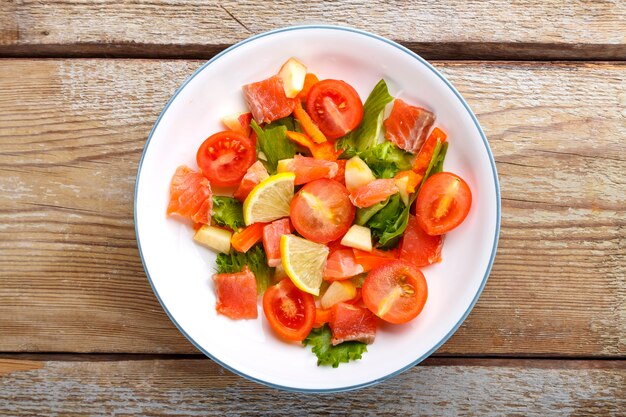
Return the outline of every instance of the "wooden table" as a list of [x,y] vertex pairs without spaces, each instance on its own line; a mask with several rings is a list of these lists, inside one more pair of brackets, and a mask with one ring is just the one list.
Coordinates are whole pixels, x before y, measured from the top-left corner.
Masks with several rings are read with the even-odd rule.
[[[618,1],[521,0],[516,2],[417,1],[372,3],[356,0],[341,2],[274,2],[128,1],[0,0],[0,401],[0,415],[83,415],[326,414],[330,413],[410,415],[502,414],[535,415],[561,414],[626,415],[626,57],[626,2]],[[434,356],[396,378],[358,392],[323,396],[279,392],[237,377],[199,354],[167,318],[151,290],[139,260],[133,222],[133,192],[138,161],[153,122],[177,87],[204,61],[223,48],[256,33],[286,25],[319,22],[349,25],[395,39],[428,59],[461,91],[480,120],[495,155],[502,188],[502,229],[497,259],[482,297],[462,327]]]

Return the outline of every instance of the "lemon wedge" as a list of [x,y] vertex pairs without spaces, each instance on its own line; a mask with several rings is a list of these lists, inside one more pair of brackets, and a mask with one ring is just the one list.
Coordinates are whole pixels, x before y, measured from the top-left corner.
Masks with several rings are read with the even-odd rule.
[[290,213],[290,205],[294,195],[294,188],[295,174],[290,172],[286,172],[271,176],[254,187],[245,200],[243,206],[243,215],[245,224],[248,225],[259,222],[270,222],[284,217],[288,217]]
[[323,275],[329,250],[326,245],[315,243],[305,239],[292,235],[282,235],[280,243],[281,260],[283,268],[296,287],[305,292],[315,295],[319,295],[321,285],[323,281]]

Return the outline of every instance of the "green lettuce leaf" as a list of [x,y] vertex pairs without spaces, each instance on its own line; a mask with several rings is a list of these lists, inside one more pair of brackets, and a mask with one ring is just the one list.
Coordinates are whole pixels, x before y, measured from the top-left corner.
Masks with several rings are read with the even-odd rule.
[[254,274],[257,282],[257,293],[261,294],[267,289],[271,281],[271,269],[267,264],[267,260],[265,252],[259,243],[250,249],[245,253],[243,253],[232,250],[230,254],[219,253],[216,260],[217,268],[216,273],[235,273],[240,272],[247,265]]
[[293,158],[296,151],[296,146],[292,141],[287,138],[286,133],[288,129],[284,124],[277,124],[273,127],[267,126],[263,129],[252,119],[251,126],[257,135],[257,153],[262,152],[265,158],[258,157],[262,162],[270,174],[275,174],[277,170],[277,164],[279,160]]
[[338,367],[340,363],[346,363],[352,360],[357,360],[362,358],[362,354],[367,351],[366,344],[360,342],[352,341],[344,342],[334,347],[331,342],[332,336],[332,332],[327,324],[319,328],[314,328],[307,337],[303,341],[304,346],[312,346],[312,352],[318,357],[317,366],[329,365],[334,368]]
[[388,204],[389,198],[383,201],[369,207],[363,208],[357,208],[356,213],[355,219],[355,223],[362,226],[366,225],[371,218]]
[[444,142],[438,156],[436,161],[433,166],[432,173],[438,173],[443,171],[443,165],[444,161],[448,148],[448,142]]
[[359,155],[373,171],[374,175],[380,178],[393,178],[399,171],[411,169],[413,156],[412,154],[404,151],[391,142],[386,141],[360,152]]
[[340,139],[336,143],[336,148],[345,150],[341,157],[345,159],[354,156],[359,152],[363,151],[375,145],[382,129],[384,110],[387,104],[391,102],[393,98],[389,93],[385,80],[381,79],[377,84],[369,95],[364,104],[364,113],[363,118],[357,129]]
[[371,231],[373,236],[378,239],[378,246],[384,249],[392,248],[399,242],[399,238],[406,228],[406,223],[400,232],[401,225],[405,222],[403,218],[406,210],[406,222],[408,222],[408,209],[402,201],[400,195],[397,193],[388,198],[387,204],[370,219],[367,224]]
[[237,200],[231,197],[213,196],[212,220],[219,226],[226,226],[235,231],[245,226],[245,221],[244,223],[242,204]]
[[277,127],[282,126],[286,127],[288,131],[294,131],[295,127],[295,120],[293,116],[288,116],[274,121],[265,126],[265,129],[271,129]]

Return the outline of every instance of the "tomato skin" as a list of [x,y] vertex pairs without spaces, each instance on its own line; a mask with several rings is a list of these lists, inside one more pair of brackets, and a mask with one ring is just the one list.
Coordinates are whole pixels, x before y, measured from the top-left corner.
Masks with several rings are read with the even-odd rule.
[[319,82],[313,85],[308,94],[306,104],[307,111],[312,120],[330,141],[343,136],[357,127],[360,123],[363,117],[363,104],[356,90],[344,81],[327,79]]
[[253,319],[258,317],[257,302],[257,291],[256,280],[254,275],[246,265],[241,272],[229,274],[215,274],[213,278],[217,300],[216,305],[216,311],[220,314],[224,315],[232,319]]
[[444,234],[455,228],[462,223],[467,216],[471,208],[472,198],[471,190],[465,181],[456,175],[448,172],[440,172],[428,178],[422,187],[416,201],[416,215],[419,226],[428,234],[432,236]]
[[395,324],[405,323],[415,318],[422,311],[428,296],[427,284],[422,272],[410,263],[403,260],[395,260],[379,267],[370,272],[364,282],[362,289],[362,297],[367,308],[383,320]]
[[317,243],[327,243],[338,239],[344,235],[352,224],[356,210],[350,201],[347,189],[337,181],[328,179],[320,179],[306,184],[296,195],[291,202],[290,217],[293,225],[298,232],[307,239]]
[[415,216],[410,214],[407,227],[402,238],[400,245],[400,258],[409,262],[418,267],[426,266],[435,263],[441,262],[441,253],[444,239],[443,235],[432,236],[423,231],[419,225]]
[[282,339],[290,341],[302,341],[310,332],[313,327],[316,316],[316,311],[315,302],[313,296],[300,290],[292,283],[290,279],[283,279],[277,284],[268,288],[264,294],[263,299],[263,310],[270,326]]
[[249,167],[253,164],[256,159],[256,153],[254,144],[249,138],[239,133],[231,131],[223,131],[215,134],[206,139],[199,148],[196,157],[196,161],[202,172],[211,182],[212,185],[219,186],[230,186],[237,185],[241,180]]

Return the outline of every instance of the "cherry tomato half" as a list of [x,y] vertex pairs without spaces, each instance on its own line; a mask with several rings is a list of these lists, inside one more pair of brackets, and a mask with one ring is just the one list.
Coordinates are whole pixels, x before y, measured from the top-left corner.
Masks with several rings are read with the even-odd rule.
[[350,201],[347,189],[337,181],[328,179],[320,179],[308,183],[298,192],[291,202],[290,215],[293,226],[306,239],[319,243],[327,243],[337,239],[344,235],[352,224],[355,214],[355,209]]
[[416,215],[419,226],[428,234],[432,236],[446,233],[460,225],[469,213],[472,201],[472,197],[470,189],[464,180],[454,174],[446,172],[441,172],[432,176],[424,183],[416,201]]
[[302,341],[310,332],[314,324],[316,317],[316,308],[313,296],[296,288],[289,278],[285,278],[275,285],[267,289],[263,297],[263,309],[266,317],[271,327],[281,338],[291,341]]
[[422,311],[428,296],[427,283],[421,271],[411,264],[403,260],[394,260],[371,271],[365,280],[362,287],[362,296],[365,304],[369,310],[385,321],[396,324],[406,323],[414,318]]
[[199,148],[196,157],[197,163],[203,173],[210,181],[212,185],[219,186],[230,186],[238,184],[245,174],[247,170],[255,161],[256,155],[254,143],[247,137],[239,133],[231,131],[224,131],[215,134],[206,139]]
[[363,104],[357,92],[350,85],[343,81],[330,79],[321,81],[313,85],[307,97],[306,106],[308,114],[315,123],[328,139],[336,139],[355,129],[359,124],[363,117]]

